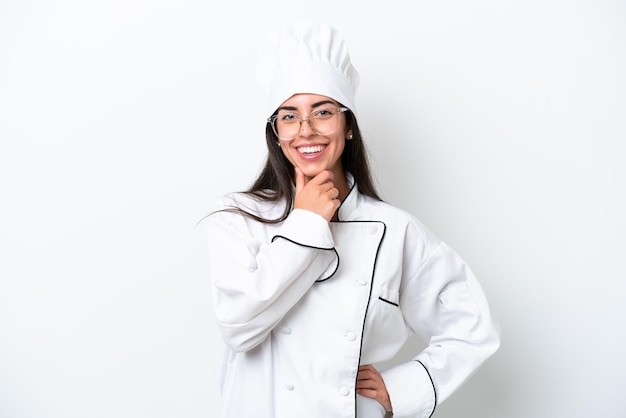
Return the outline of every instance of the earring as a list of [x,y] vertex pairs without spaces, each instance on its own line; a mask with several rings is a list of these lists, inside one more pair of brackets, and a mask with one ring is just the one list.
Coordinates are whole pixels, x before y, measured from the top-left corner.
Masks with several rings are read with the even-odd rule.
[[353,135],[354,134],[350,133],[347,138],[348,140],[352,140],[353,139]]
[[281,147],[281,145],[280,141],[276,141],[277,146]]

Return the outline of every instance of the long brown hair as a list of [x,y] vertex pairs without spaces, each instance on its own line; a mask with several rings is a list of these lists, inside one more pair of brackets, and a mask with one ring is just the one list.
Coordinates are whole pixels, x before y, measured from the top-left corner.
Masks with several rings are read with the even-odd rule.
[[[244,193],[251,195],[260,200],[270,202],[284,201],[287,203],[281,216],[275,219],[264,218],[237,207],[223,209],[227,211],[240,213],[263,223],[279,223],[285,220],[292,210],[295,196],[295,190],[293,186],[295,181],[294,169],[291,163],[285,156],[278,145],[278,139],[269,122],[266,127],[266,143],[268,150],[267,158],[263,168],[258,177]],[[381,200],[375,188],[369,165],[366,148],[354,114],[350,110],[344,113],[347,127],[352,130],[352,140],[346,140],[344,150],[341,157],[344,171],[351,173],[360,193],[371,197],[377,200]]]

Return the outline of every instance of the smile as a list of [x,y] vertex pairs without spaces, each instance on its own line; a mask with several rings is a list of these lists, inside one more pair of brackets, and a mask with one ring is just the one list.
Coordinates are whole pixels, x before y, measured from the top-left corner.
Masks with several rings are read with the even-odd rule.
[[297,149],[299,153],[304,154],[315,154],[320,152],[327,146],[323,145],[318,145],[314,146],[310,146],[298,147]]

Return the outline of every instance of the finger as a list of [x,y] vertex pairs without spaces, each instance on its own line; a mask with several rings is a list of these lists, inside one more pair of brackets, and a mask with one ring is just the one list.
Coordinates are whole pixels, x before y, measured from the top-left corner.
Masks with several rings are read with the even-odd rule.
[[366,380],[374,380],[375,376],[370,372],[368,371],[361,371],[363,372],[359,372],[357,376],[357,381]]
[[317,186],[320,191],[327,194],[327,195],[333,199],[337,197],[339,194],[339,190],[334,183],[330,180],[327,181],[323,183],[322,183],[318,186]]
[[366,379],[368,378],[371,379],[376,377],[380,375],[379,374],[378,372],[373,366],[369,365],[359,366],[359,370],[357,378],[362,377],[360,378]]
[[327,183],[331,183],[331,185],[334,178],[334,177],[333,173],[329,170],[322,170],[321,172],[317,174],[314,178],[311,179],[311,182],[315,185],[319,185],[317,186]]
[[376,399],[378,394],[375,390],[365,389],[357,389],[356,391],[358,394],[369,398]]
[[357,393],[363,396],[377,400],[385,409],[387,411],[391,411],[392,407],[388,392],[386,388],[385,384],[381,375],[375,367],[371,365],[364,365],[359,367],[358,375],[357,376],[356,389]]
[[371,379],[364,379],[356,382],[355,386],[356,388],[373,389],[377,389],[380,384],[376,381]]
[[303,188],[305,184],[305,182],[304,173],[297,167],[295,167],[295,176],[296,194],[298,194]]
[[374,381],[370,380],[364,380],[356,383],[355,388],[359,390],[377,390],[381,387],[378,385]]

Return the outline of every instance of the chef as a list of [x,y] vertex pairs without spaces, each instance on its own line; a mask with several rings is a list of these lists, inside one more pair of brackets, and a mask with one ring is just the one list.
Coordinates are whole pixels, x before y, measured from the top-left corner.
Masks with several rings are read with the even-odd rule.
[[[355,98],[360,76],[351,63],[345,39],[334,28],[323,24],[297,23],[275,33],[262,47],[256,73],[257,84],[268,95],[267,160],[250,189],[220,197],[207,221],[211,288],[215,317],[226,346],[222,372],[222,418],[370,418],[397,417],[430,418],[438,405],[460,387],[499,347],[498,330],[479,282],[461,257],[412,215],[381,200],[373,185],[363,139],[357,123]],[[377,365],[393,360],[413,332],[427,343],[411,360],[386,369]]]

